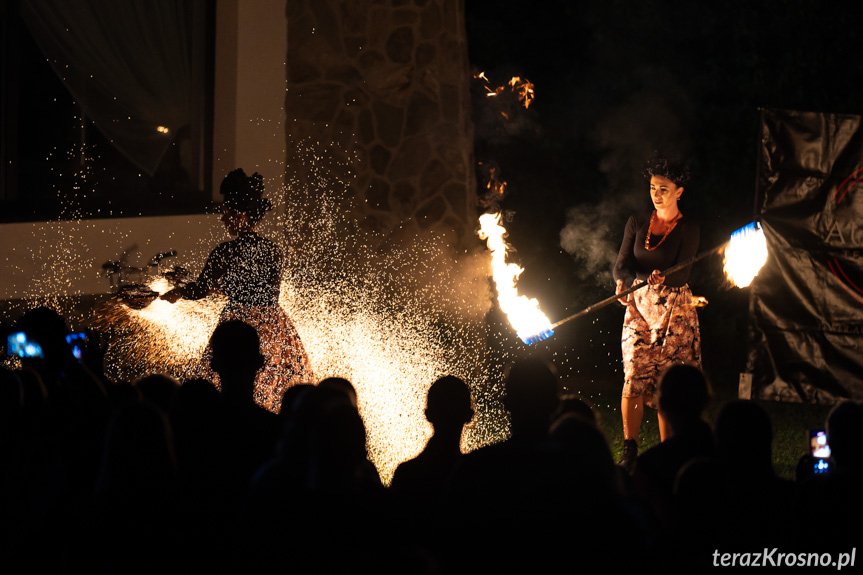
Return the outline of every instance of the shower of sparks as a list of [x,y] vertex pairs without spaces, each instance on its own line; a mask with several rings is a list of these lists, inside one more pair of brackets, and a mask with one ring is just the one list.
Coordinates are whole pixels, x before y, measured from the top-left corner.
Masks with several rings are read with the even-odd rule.
[[[471,387],[477,413],[462,439],[465,452],[502,439],[509,433],[506,415],[499,401],[502,367],[500,357],[490,358],[483,322],[465,320],[465,316],[483,319],[491,301],[471,282],[474,267],[483,286],[487,272],[481,254],[458,262],[444,237],[429,233],[408,247],[380,249],[387,240],[361,227],[350,217],[338,188],[350,185],[332,172],[332,159],[306,149],[297,152],[317,181],[307,195],[295,192],[302,185],[291,181],[285,189],[267,181],[266,194],[277,206],[262,222],[258,233],[278,242],[285,256],[280,302],[298,331],[318,380],[335,375],[350,380],[357,392],[359,409],[366,427],[369,456],[386,483],[399,463],[418,455],[433,431],[424,414],[427,390],[437,378],[451,374],[463,378]],[[107,372],[111,379],[133,381],[154,371],[171,375],[181,382],[199,376],[201,356],[226,300],[210,296],[198,301],[181,300],[174,304],[157,299],[141,310],[132,310],[115,298],[100,307],[92,323],[110,337]],[[202,238],[200,254],[178,254],[176,261],[191,270],[200,269],[209,250],[227,238],[223,228],[216,226],[210,238]],[[162,294],[170,288],[165,279],[150,279],[145,284]],[[301,249],[292,239],[306,238]]]
[[[181,300],[174,304],[158,298],[142,309],[134,310],[115,299],[101,308],[95,324],[100,330],[111,334],[113,343],[107,359],[109,375],[114,379],[132,381],[150,373],[165,373],[181,381],[200,376],[199,367],[201,356],[216,325],[225,300],[218,296],[195,301]],[[156,278],[147,285],[161,295],[171,289],[168,281],[163,278]]]
[[761,227],[756,223],[752,223],[732,233],[730,240],[724,251],[724,271],[729,282],[738,287],[743,288],[748,287],[765,263],[768,255],[766,240]]
[[506,262],[507,246],[504,239],[507,231],[500,223],[501,217],[500,213],[487,213],[480,217],[480,229],[478,233],[480,239],[486,240],[492,255],[492,274],[496,285],[500,307],[505,313],[520,339],[528,344],[545,339],[553,333],[551,323],[539,308],[537,299],[519,295],[515,285],[518,278],[524,270],[516,264]]

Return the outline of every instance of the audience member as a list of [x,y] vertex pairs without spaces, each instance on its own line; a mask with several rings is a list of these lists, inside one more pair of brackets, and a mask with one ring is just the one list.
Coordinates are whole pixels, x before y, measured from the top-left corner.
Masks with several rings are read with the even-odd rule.
[[[268,571],[281,568],[301,572],[344,572],[348,569],[369,570],[375,561],[366,555],[366,550],[383,540],[392,542],[391,507],[388,495],[374,467],[368,459],[365,426],[348,393],[340,386],[306,386],[291,399],[289,414],[282,413],[285,424],[273,458],[263,466],[254,477],[242,510],[242,571]],[[262,550],[279,549],[277,554],[263,554]]]
[[469,386],[456,376],[445,376],[434,382],[428,391],[425,415],[433,428],[433,434],[421,453],[413,459],[403,462],[396,468],[390,486],[404,502],[409,504],[412,509],[419,510],[438,501],[454,470],[462,457],[461,443],[464,426],[474,417]]
[[680,564],[690,572],[709,568],[712,563],[712,553],[716,548],[731,549],[744,549],[754,541],[769,547],[791,541],[794,534],[794,515],[791,503],[795,499],[793,483],[776,477],[772,463],[773,426],[766,411],[757,403],[748,400],[732,400],[720,407],[715,424],[715,452],[713,457],[705,456],[693,459],[683,466],[676,479],[674,495],[674,510],[671,529],[673,545],[669,552],[680,558]]
[[[538,357],[516,361],[506,374],[504,404],[510,415],[511,437],[504,442],[483,447],[465,455],[455,473],[446,500],[449,523],[441,527],[452,537],[445,547],[458,552],[443,556],[446,570],[454,572],[500,571],[505,572],[547,572],[558,569],[575,570],[588,555],[609,553],[611,546],[603,544],[612,529],[626,529],[635,538],[641,537],[616,503],[614,486],[595,493],[584,491],[588,485],[600,485],[612,455],[596,430],[574,416],[557,427],[558,436],[555,441],[549,434],[552,418],[559,406],[559,385],[557,373],[552,365]],[[467,522],[471,525],[471,545],[468,549],[456,547],[455,526]],[[578,433],[572,433],[569,442],[562,440],[569,425],[579,426]],[[585,443],[585,450],[574,454],[572,441]],[[621,559],[612,569],[625,568],[626,559]]]
[[232,462],[233,484],[236,489],[244,488],[256,470],[272,456],[279,433],[280,423],[276,415],[256,403],[254,397],[256,375],[265,363],[265,358],[260,349],[260,341],[255,327],[238,320],[231,320],[219,324],[210,339],[212,369],[220,377],[221,387],[222,426],[219,436],[223,451]]
[[139,379],[135,383],[143,400],[147,401],[160,408],[163,412],[167,414],[171,412],[173,401],[181,385],[173,378],[167,375],[158,373],[148,375]]
[[317,385],[322,388],[333,388],[342,391],[347,395],[352,406],[357,408],[358,404],[358,400],[356,391],[352,384],[346,379],[338,377],[329,377],[322,380]]
[[176,572],[181,536],[177,522],[178,496],[176,478],[176,462],[169,423],[163,411],[152,403],[132,401],[114,411],[106,431],[100,468],[91,502],[78,529],[65,534],[74,543],[68,550],[68,567],[71,572],[133,573]]
[[833,408],[825,424],[833,453],[831,472],[815,478],[801,472],[796,483],[778,478],[772,467],[773,430],[768,414],[758,402],[733,400],[720,407],[713,431],[704,417],[711,389],[702,370],[686,365],[673,365],[660,379],[658,407],[671,432],[664,441],[640,454],[632,476],[615,464],[592,405],[574,394],[561,398],[557,373],[551,364],[539,358],[519,359],[504,374],[502,405],[509,417],[509,438],[462,455],[463,433],[475,415],[469,387],[453,375],[440,378],[428,390],[425,414],[433,432],[422,452],[397,466],[388,489],[368,456],[369,442],[357,391],[349,380],[335,377],[286,389],[278,415],[259,407],[254,400],[255,378],[264,361],[257,330],[242,321],[222,322],[210,337],[211,366],[221,382],[221,391],[207,380],[176,381],[162,374],[145,375],[134,383],[108,380],[104,372],[105,341],[92,331],[80,362],[71,352],[65,318],[43,306],[26,312],[13,326],[41,345],[44,357],[24,359],[19,369],[0,369],[0,549],[10,565],[25,563],[37,572],[229,572],[438,573],[587,571],[699,572],[711,567],[715,548],[744,551],[751,546],[848,553],[858,542],[845,521],[863,513],[856,490],[863,479],[863,404],[846,400]]
[[567,394],[560,397],[559,406],[552,418],[554,421],[565,415],[570,413],[575,414],[590,422],[595,426],[599,424],[598,417],[591,404],[577,394]]
[[636,492],[648,502],[659,520],[664,526],[668,526],[671,519],[672,499],[674,484],[678,472],[687,462],[695,458],[713,456],[714,442],[712,431],[708,423],[702,418],[710,400],[710,387],[700,368],[685,364],[674,364],[666,370],[660,379],[658,408],[668,424],[670,435],[662,442],[648,449],[638,456],[633,474],[633,484]]
[[230,564],[225,557],[226,542],[233,538],[233,526],[225,521],[225,517],[233,517],[237,514],[233,509],[239,496],[231,482],[233,460],[224,450],[222,438],[223,422],[219,391],[209,380],[192,379],[183,383],[176,393],[168,416],[174,433],[174,446],[178,464],[178,488],[181,500],[178,511],[178,522],[184,534],[182,555],[187,571],[222,573]]
[[832,552],[848,552],[859,543],[859,531],[850,527],[848,521],[860,516],[863,511],[863,502],[859,496],[860,485],[863,485],[863,403],[845,400],[832,407],[826,421],[827,438],[835,468],[823,475],[816,475],[802,482],[800,486],[799,517],[799,532],[802,544]]

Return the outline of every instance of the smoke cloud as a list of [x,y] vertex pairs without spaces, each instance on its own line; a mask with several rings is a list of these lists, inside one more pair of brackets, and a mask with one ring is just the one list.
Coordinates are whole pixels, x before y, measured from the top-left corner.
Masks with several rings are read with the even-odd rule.
[[[677,91],[657,92],[645,89],[636,92],[624,103],[610,110],[599,122],[593,136],[597,144],[604,152],[598,168],[606,177],[607,190],[599,202],[576,205],[568,209],[566,223],[560,233],[560,246],[579,263],[579,276],[583,280],[593,277],[599,287],[613,284],[611,269],[616,259],[627,218],[634,212],[650,210],[648,186],[644,173],[646,162],[658,150],[666,150],[685,155],[688,150],[688,136],[684,127],[690,107]],[[667,85],[674,85],[673,78],[655,69],[652,77],[660,76]]]

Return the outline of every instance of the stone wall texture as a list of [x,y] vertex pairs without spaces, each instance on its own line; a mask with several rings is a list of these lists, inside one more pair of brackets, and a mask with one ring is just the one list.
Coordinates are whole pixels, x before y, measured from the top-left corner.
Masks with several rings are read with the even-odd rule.
[[313,154],[326,155],[335,171],[334,178],[343,183],[346,205],[362,225],[386,238],[435,228],[451,236],[455,245],[470,241],[477,222],[468,62],[463,0],[293,0],[288,2],[287,109],[288,181],[313,190],[317,174],[301,162],[291,162],[292,148],[313,146]]

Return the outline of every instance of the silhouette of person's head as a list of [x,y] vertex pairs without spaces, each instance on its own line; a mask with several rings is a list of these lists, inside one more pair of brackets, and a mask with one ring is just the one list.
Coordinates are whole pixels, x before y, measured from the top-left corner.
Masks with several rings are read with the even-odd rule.
[[525,434],[530,435],[546,435],[552,418],[559,405],[558,375],[553,365],[538,358],[530,358],[517,361],[511,366],[506,376],[505,385],[506,394],[504,402],[511,416],[512,430],[513,437]]
[[349,400],[354,407],[357,407],[357,394],[353,385],[346,379],[339,377],[329,377],[322,380],[318,383],[318,387],[335,389],[343,392],[347,395]]
[[255,377],[264,364],[265,359],[260,350],[260,340],[256,329],[250,325],[239,320],[230,320],[218,325],[211,336],[210,345],[212,352],[210,363],[213,370],[219,375],[222,387],[222,393],[227,397],[237,398],[246,401],[252,401]]
[[[29,339],[36,342],[41,347],[45,363],[59,367],[73,358],[71,350],[65,339],[68,329],[64,318],[57,312],[50,308],[42,306],[27,311],[17,320],[15,329],[25,333]],[[25,364],[30,363],[24,360]]]
[[771,421],[766,411],[759,404],[746,400],[731,400],[722,406],[717,416],[714,431],[718,458],[733,472],[737,470],[749,476],[755,473],[773,474],[772,463],[772,443],[773,437]]
[[363,420],[358,412],[347,399],[341,400],[337,399],[323,404],[317,418],[309,430],[309,477],[310,487],[334,487],[338,485],[345,486],[356,481],[359,470],[367,461],[366,440],[366,432]]
[[659,410],[666,419],[673,430],[680,428],[700,419],[710,400],[710,388],[702,371],[697,367],[686,364],[675,364],[668,368],[662,376],[659,388]]
[[145,376],[138,380],[135,384],[144,400],[148,401],[160,408],[166,413],[170,412],[176,395],[180,387],[179,383],[174,379],[168,375],[156,373]]
[[106,432],[100,474],[98,490],[119,490],[129,494],[134,494],[136,489],[144,488],[151,489],[160,487],[173,479],[176,468],[172,432],[166,414],[156,406],[148,402],[130,401],[116,409],[110,419]]
[[853,470],[857,472],[863,472],[863,404],[850,400],[845,400],[833,407],[827,417],[826,429],[832,456],[835,461],[837,469],[844,470]]
[[561,397],[559,406],[554,415],[554,421],[569,414],[574,414],[595,425],[598,425],[598,419],[592,405],[577,395],[575,394],[568,394]]
[[473,418],[474,412],[471,402],[470,389],[464,381],[457,377],[449,375],[438,379],[431,386],[427,395],[427,406],[425,412],[426,418],[436,428],[455,428],[459,430]]
[[213,417],[219,403],[219,393],[216,387],[207,379],[195,378],[186,381],[178,388],[174,396],[169,415],[172,426],[180,428],[189,424],[193,425],[197,422],[208,420]]
[[549,433],[552,439],[568,451],[577,463],[585,472],[583,476],[590,479],[594,488],[593,495],[598,495],[597,488],[603,489],[603,495],[608,495],[617,491],[620,487],[618,480],[619,475],[616,469],[612,455],[604,435],[589,419],[576,412],[568,412],[557,418],[551,426]]

